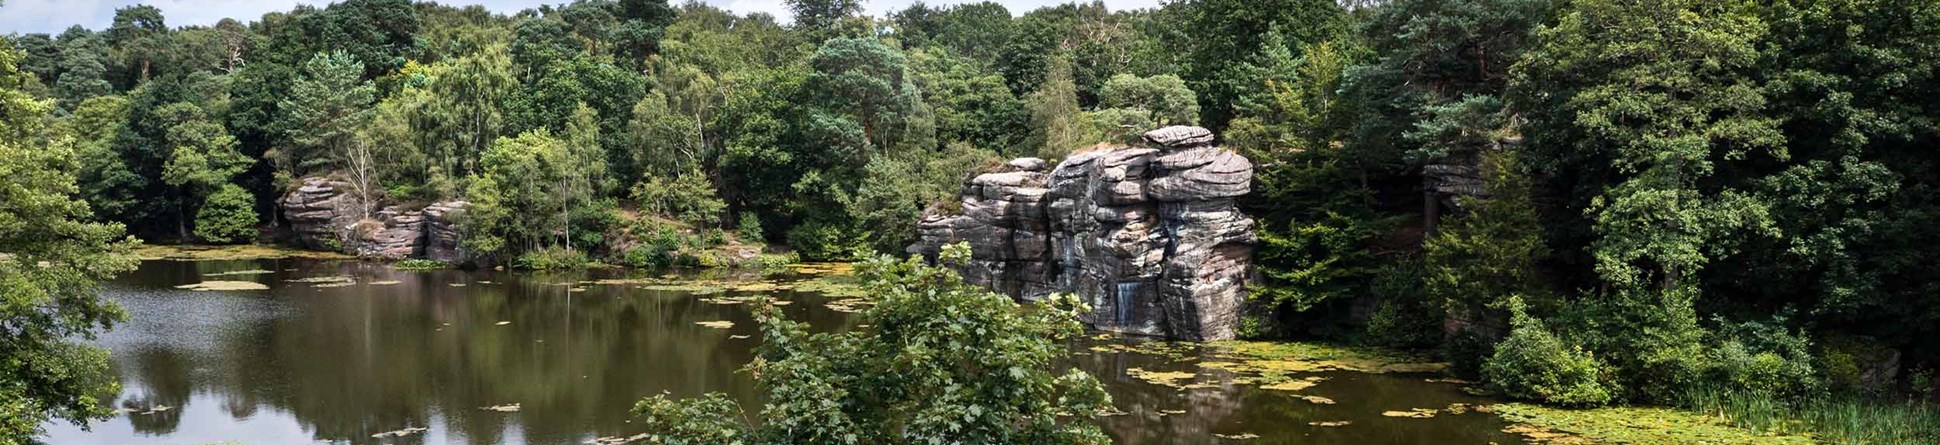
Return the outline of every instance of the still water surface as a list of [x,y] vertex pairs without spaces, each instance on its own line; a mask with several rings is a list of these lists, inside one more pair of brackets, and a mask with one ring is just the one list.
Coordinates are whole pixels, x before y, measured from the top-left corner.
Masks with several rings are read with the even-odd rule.
[[[640,433],[627,410],[640,398],[665,392],[684,397],[723,391],[756,411],[759,399],[751,379],[735,371],[750,360],[759,338],[747,307],[709,303],[690,293],[625,285],[573,285],[584,280],[640,273],[610,270],[566,275],[486,271],[402,271],[355,261],[287,259],[207,262],[148,261],[104,290],[127,309],[132,319],[101,338],[125,387],[115,405],[130,411],[84,429],[64,423],[48,425],[48,444],[356,443],[447,444],[574,444]],[[1103,418],[1105,428],[1119,444],[1519,444],[1498,419],[1482,412],[1417,419],[1383,417],[1383,411],[1487,402],[1462,394],[1455,385],[1425,382],[1425,376],[1328,372],[1322,384],[1298,394],[1230,384],[1183,390],[1156,385],[1127,375],[1128,369],[1219,374],[1197,367],[1194,358],[1093,350],[1097,343],[1136,344],[1136,339],[1091,339],[1073,343],[1071,363],[1104,380],[1123,415]],[[826,308],[820,295],[776,290],[789,316],[823,330],[843,330],[856,323],[852,315]],[[174,287],[207,280],[256,281],[271,287],[265,291],[186,291]],[[291,281],[334,276],[352,276],[354,284]],[[724,331],[695,324],[704,321],[731,321],[736,325]],[[1339,402],[1315,405],[1296,396],[1319,395]],[[520,405],[516,413],[481,410],[481,406]],[[424,428],[404,437],[372,436],[408,428]],[[1318,421],[1351,421],[1343,427],[1312,426]],[[207,275],[263,269],[265,274]],[[1241,441],[1215,434],[1258,436]]]

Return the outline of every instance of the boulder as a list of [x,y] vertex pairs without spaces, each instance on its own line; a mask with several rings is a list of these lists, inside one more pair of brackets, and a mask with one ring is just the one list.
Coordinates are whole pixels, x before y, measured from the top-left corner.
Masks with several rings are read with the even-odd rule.
[[1073,292],[1094,308],[1082,320],[1095,329],[1200,341],[1234,338],[1255,240],[1253,221],[1237,209],[1236,198],[1249,192],[1253,165],[1243,156],[1215,145],[1212,132],[1196,127],[1166,127],[1145,134],[1148,147],[1106,147],[1073,154],[1046,174],[1041,159],[1023,158],[1007,164],[1006,171],[978,176],[965,184],[955,210],[927,209],[918,227],[919,242],[908,250],[934,258],[944,245],[965,241],[973,248],[973,261],[960,268],[966,279],[1023,300],[1035,300],[1054,292]]

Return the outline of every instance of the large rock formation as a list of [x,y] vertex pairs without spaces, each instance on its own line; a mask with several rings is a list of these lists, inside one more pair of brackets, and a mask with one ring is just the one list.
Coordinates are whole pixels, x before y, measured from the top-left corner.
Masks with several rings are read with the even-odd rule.
[[1099,329],[1193,340],[1233,339],[1254,241],[1253,221],[1237,210],[1234,199],[1249,192],[1252,164],[1242,156],[1213,144],[1212,132],[1199,127],[1169,127],[1146,133],[1147,147],[1110,147],[1074,154],[1047,173],[1042,160],[1027,158],[1011,162],[1005,171],[977,176],[963,187],[959,209],[931,208],[919,224],[920,241],[910,250],[933,258],[943,245],[966,241],[972,245],[974,258],[962,271],[969,280],[1029,300],[1054,292],[1074,292],[1095,309],[1083,321]]
[[301,186],[285,195],[281,201],[285,218],[290,224],[298,240],[304,247],[315,250],[342,251],[346,248],[354,227],[361,219],[362,205],[347,182],[318,177],[304,178]]
[[460,244],[460,234],[457,221],[469,206],[469,201],[444,201],[431,204],[423,209],[425,217],[425,257],[432,260],[455,264],[467,261],[469,257]]
[[436,260],[457,263],[467,259],[458,245],[458,234],[453,219],[469,204],[463,201],[438,202],[419,210],[396,206],[387,206],[364,218],[365,205],[348,182],[312,176],[303,180],[303,185],[285,195],[281,200],[286,218],[298,240],[306,248],[354,254],[366,258],[394,260],[429,257]]

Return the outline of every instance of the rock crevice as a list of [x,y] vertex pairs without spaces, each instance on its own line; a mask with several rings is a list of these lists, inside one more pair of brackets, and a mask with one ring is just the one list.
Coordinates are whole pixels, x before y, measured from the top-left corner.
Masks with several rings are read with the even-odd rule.
[[1095,329],[1203,341],[1234,338],[1255,238],[1252,220],[1237,209],[1236,199],[1250,191],[1252,164],[1244,157],[1214,144],[1212,132],[1196,127],[1168,127],[1146,133],[1146,147],[1114,146],[1073,154],[1046,173],[1042,159],[1026,158],[1010,162],[1006,171],[979,175],[964,185],[957,209],[931,208],[919,223],[919,242],[909,250],[933,258],[944,245],[966,241],[973,247],[973,260],[961,269],[968,280],[1029,301],[1054,292],[1073,292],[1094,308],[1083,321]]

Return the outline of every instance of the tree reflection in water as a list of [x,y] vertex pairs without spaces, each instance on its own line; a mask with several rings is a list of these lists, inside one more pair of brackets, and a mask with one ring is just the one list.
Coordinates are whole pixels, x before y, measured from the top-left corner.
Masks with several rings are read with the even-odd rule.
[[[757,341],[756,328],[745,307],[712,303],[686,292],[582,283],[641,272],[517,273],[486,271],[401,271],[363,262],[290,259],[216,262],[147,262],[108,289],[131,313],[131,320],[104,337],[125,387],[117,405],[134,411],[83,431],[67,425],[49,425],[49,442],[65,444],[331,441],[357,443],[499,443],[578,444],[595,437],[636,435],[627,410],[640,398],[664,392],[683,397],[721,391],[743,401],[757,398],[751,380],[736,371],[750,360]],[[1310,392],[1339,400],[1339,405],[1314,405],[1284,393],[1228,384],[1180,391],[1125,376],[1128,368],[1197,371],[1192,361],[1127,353],[1097,353],[1086,351],[1071,360],[1105,381],[1124,415],[1105,419],[1107,431],[1123,444],[1208,443],[1215,433],[1260,435],[1250,443],[1513,443],[1495,419],[1475,416],[1396,420],[1378,417],[1380,410],[1435,406],[1466,399],[1451,386],[1424,383],[1418,377],[1341,374]],[[849,315],[824,308],[822,297],[785,290],[771,291],[794,303],[782,308],[819,329],[846,329]],[[173,286],[203,281],[205,274],[255,269],[273,273],[220,278],[270,283],[269,291],[191,292]],[[358,283],[335,287],[287,280],[348,275]],[[1318,428],[1307,421],[1355,419],[1355,427]],[[428,429],[402,439],[371,436],[409,427]],[[480,407],[518,403],[521,410],[507,414]],[[696,321],[733,321],[727,330],[702,327]]]

